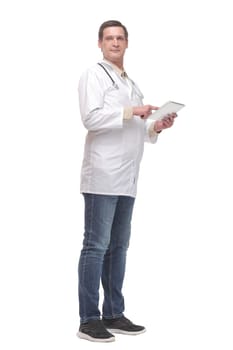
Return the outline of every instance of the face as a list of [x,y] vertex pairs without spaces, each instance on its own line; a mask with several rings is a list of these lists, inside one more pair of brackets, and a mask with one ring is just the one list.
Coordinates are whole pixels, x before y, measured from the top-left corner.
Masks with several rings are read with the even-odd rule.
[[104,29],[103,34],[103,39],[97,43],[102,52],[105,59],[121,67],[119,68],[122,68],[123,63],[123,59],[125,51],[128,46],[128,41],[126,40],[123,28],[119,27],[108,27]]

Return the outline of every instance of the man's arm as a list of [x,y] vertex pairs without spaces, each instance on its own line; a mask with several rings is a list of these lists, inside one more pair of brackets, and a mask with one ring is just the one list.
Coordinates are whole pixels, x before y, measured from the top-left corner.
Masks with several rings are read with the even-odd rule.
[[113,108],[105,103],[105,92],[102,85],[100,80],[94,72],[90,71],[86,71],[80,78],[78,91],[79,93],[79,101],[80,111],[83,123],[86,128],[91,131],[99,130],[104,129],[113,129],[122,128],[123,124],[123,120],[124,108],[119,106],[115,106]]

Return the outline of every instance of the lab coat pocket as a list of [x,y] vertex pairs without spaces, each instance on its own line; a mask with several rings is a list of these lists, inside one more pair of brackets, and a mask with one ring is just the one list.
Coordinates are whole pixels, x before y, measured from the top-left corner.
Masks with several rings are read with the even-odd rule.
[[106,89],[105,91],[105,95],[110,95],[108,94],[116,93],[119,89],[118,85],[115,83],[113,84]]
[[122,147],[122,132],[119,128],[119,130],[109,130],[105,133],[100,135],[93,140],[92,145],[92,164],[97,168],[101,168],[105,169],[109,171],[120,168],[122,161],[122,154],[124,151]]
[[114,106],[119,108],[121,105],[121,107],[125,105],[127,103],[128,105],[128,100],[125,99],[125,94],[127,94],[127,89],[125,92],[124,87],[121,86],[120,89],[117,84],[112,84],[112,86],[111,86],[105,90],[105,94],[104,99],[106,104],[110,106],[111,106],[111,110]]

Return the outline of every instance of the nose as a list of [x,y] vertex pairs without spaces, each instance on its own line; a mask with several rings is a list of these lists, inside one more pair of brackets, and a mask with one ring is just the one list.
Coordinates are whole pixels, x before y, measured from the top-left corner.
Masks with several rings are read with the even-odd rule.
[[118,46],[118,39],[116,38],[114,38],[113,43],[114,46]]

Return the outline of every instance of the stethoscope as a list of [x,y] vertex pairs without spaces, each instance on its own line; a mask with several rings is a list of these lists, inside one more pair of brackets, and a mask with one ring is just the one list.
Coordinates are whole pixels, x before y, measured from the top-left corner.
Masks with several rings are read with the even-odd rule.
[[[97,64],[102,67],[102,68],[111,80],[113,84],[113,87],[118,90],[119,88],[118,84],[115,82],[111,75],[108,71],[103,64],[99,63]],[[137,86],[132,79],[128,78],[132,84],[133,87],[136,93],[137,93],[140,97],[141,93]]]
[[119,89],[119,87],[110,74],[104,66],[105,65],[103,65],[100,63],[97,64],[102,67],[103,71],[104,70],[111,80],[115,89]]

